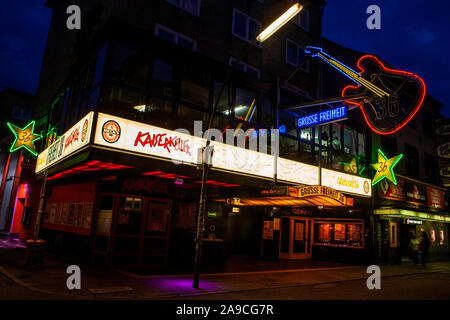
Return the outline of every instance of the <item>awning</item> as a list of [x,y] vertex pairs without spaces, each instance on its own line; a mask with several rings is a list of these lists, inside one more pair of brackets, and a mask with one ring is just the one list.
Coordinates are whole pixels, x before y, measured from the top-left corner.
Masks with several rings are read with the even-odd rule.
[[335,207],[353,207],[353,198],[348,197],[337,191],[331,188],[323,186],[309,186],[297,188],[295,187],[282,186],[261,191],[262,197],[240,198],[230,198],[226,199],[226,204],[234,206],[312,206]]
[[450,216],[445,215],[441,214],[432,213],[428,213],[416,211],[402,209],[390,208],[383,208],[381,209],[375,209],[374,212],[375,215],[383,215],[393,217],[402,217],[400,218],[408,217],[412,217],[427,221],[444,222],[450,222]]

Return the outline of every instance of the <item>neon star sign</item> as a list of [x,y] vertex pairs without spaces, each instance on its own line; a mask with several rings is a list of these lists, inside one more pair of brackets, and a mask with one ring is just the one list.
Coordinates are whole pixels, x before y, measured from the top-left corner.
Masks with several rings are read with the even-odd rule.
[[34,132],[35,121],[32,121],[25,126],[26,127],[21,128],[8,122],[7,121],[7,125],[13,133],[15,137],[15,139],[10,149],[11,153],[22,148],[28,150],[32,155],[37,156],[37,152],[34,143],[37,140],[42,138],[42,135]]
[[385,178],[389,180],[395,185],[397,185],[397,181],[393,169],[403,156],[403,153],[388,159],[385,155],[379,148],[378,151],[378,162],[371,166],[377,170],[375,175],[372,181],[372,185],[376,184]]

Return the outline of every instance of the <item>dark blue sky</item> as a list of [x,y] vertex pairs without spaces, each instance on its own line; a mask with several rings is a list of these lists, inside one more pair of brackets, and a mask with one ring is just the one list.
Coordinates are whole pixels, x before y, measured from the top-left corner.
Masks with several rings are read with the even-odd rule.
[[[428,92],[444,104],[442,111],[445,116],[450,117],[450,108],[447,104],[450,98],[450,71],[447,55],[450,50],[450,29],[448,21],[450,17],[450,1],[446,0],[329,0],[324,15],[323,35],[331,40],[356,50],[378,54],[396,68],[416,73],[424,79],[427,85]],[[0,10],[0,90],[10,87],[34,93],[36,89],[51,15],[51,10],[44,6],[45,0],[2,0],[2,10]],[[367,30],[366,25],[366,8],[374,3],[381,8],[381,30]]]

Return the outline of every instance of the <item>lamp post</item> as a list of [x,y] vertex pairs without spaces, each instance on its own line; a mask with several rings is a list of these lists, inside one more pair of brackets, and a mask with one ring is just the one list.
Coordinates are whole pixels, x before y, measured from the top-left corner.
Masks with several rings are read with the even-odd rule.
[[198,213],[196,236],[195,240],[196,244],[195,248],[193,288],[199,289],[199,278],[203,239],[206,193],[208,170],[208,163],[204,163],[207,158],[208,162],[212,161],[212,156],[206,157],[206,153],[210,151],[210,142],[209,130],[212,126],[219,101],[226,84],[230,81],[231,77],[236,66],[246,55],[253,46],[258,42],[262,42],[266,40],[302,10],[303,6],[298,3],[296,3],[266,28],[245,48],[240,57],[234,61],[231,67],[228,71],[218,93],[215,103],[214,103],[212,111],[209,116],[206,140],[206,146],[203,150],[201,155],[202,157],[201,163],[202,167],[202,179],[199,204]]

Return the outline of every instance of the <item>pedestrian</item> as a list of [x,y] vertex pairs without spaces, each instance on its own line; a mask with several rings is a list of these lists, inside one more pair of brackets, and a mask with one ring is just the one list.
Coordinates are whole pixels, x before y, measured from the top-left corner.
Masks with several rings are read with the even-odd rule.
[[410,235],[410,242],[411,258],[414,263],[414,265],[417,265],[418,261],[419,240],[415,235],[415,234],[411,232]]
[[419,245],[419,249],[418,253],[419,259],[423,267],[426,267],[426,259],[428,258],[429,242],[428,236],[426,232],[424,231],[422,231],[421,239],[420,240]]

